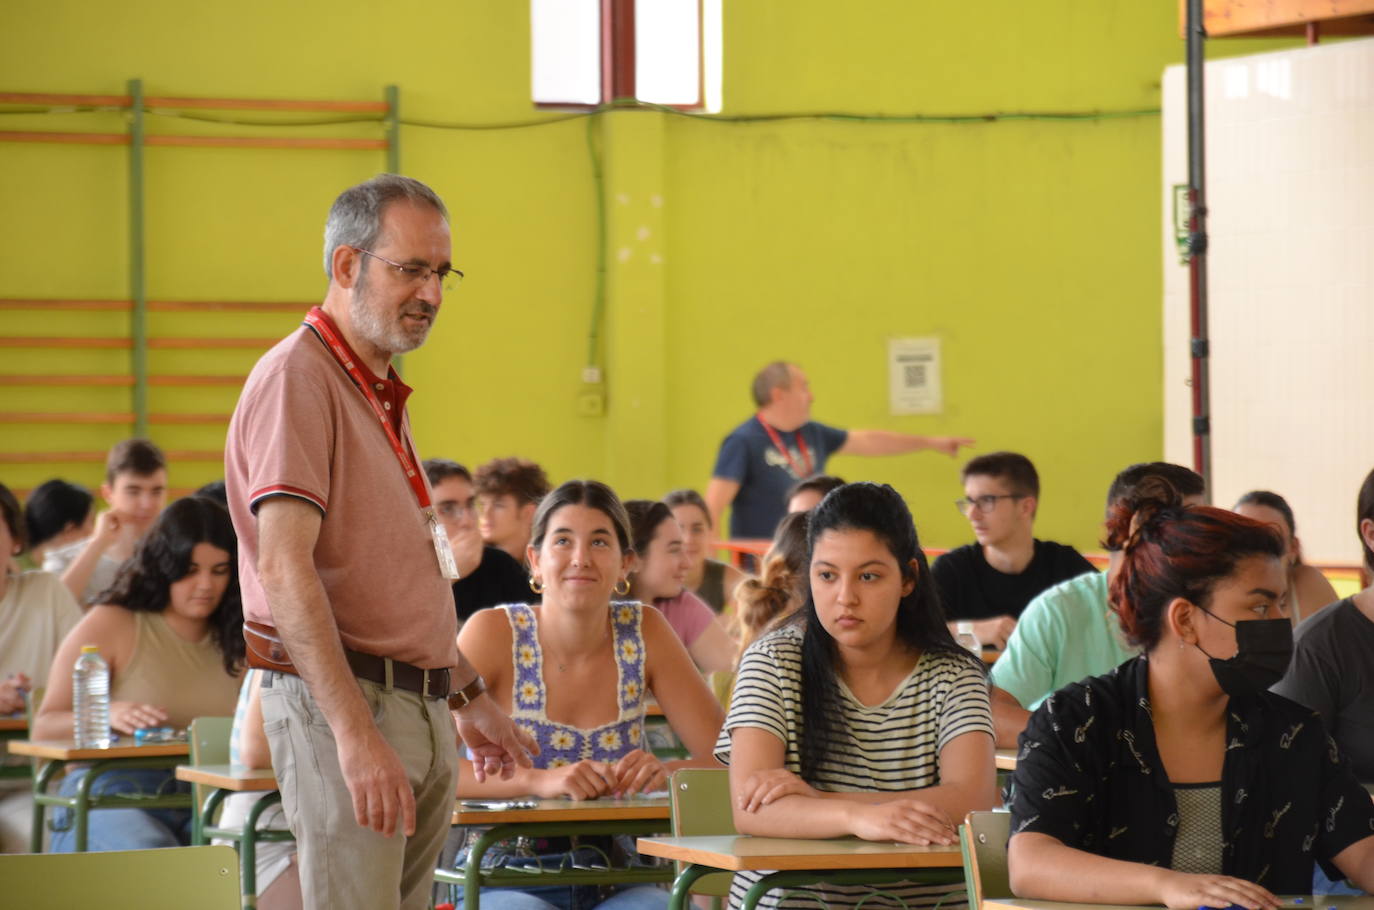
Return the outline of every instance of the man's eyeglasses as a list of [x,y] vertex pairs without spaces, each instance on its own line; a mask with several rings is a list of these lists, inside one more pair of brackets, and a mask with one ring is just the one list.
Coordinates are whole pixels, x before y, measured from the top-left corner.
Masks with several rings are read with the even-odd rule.
[[982,513],[988,513],[995,509],[998,501],[1002,499],[1010,499],[1017,500],[1024,498],[1023,494],[989,494],[972,498],[961,498],[955,501],[956,508],[965,516],[969,515],[975,509]]
[[469,515],[475,519],[479,514],[479,509],[473,501],[465,505],[456,501],[446,500],[435,504],[435,510],[439,516],[449,520],[457,520]]
[[415,285],[427,284],[432,274],[437,275],[442,289],[448,291],[454,290],[464,277],[464,272],[455,268],[446,268],[435,270],[425,266],[402,264],[359,247],[352,247],[359,252],[376,259],[391,267],[402,278]]

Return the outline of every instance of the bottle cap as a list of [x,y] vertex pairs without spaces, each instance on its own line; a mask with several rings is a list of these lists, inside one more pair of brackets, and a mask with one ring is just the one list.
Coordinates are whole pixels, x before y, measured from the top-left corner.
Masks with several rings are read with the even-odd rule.
[[98,653],[99,649],[97,645],[83,645],[81,648],[81,653]]

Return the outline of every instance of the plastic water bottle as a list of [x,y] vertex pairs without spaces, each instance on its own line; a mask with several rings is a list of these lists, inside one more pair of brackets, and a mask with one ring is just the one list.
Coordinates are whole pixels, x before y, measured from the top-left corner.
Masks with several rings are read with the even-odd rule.
[[97,646],[85,644],[74,667],[73,674],[74,741],[77,748],[108,748],[111,744],[111,737],[109,717],[109,667],[99,654]]
[[955,638],[958,644],[968,650],[976,657],[982,658],[982,645],[974,631],[972,621],[959,621],[956,625],[956,634]]

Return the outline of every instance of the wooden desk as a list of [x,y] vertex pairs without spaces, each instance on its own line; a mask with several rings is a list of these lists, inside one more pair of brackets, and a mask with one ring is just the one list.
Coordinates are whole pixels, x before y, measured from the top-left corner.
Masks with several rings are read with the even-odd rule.
[[[150,795],[92,794],[92,787],[98,778],[112,772],[133,769],[173,769],[190,751],[186,742],[137,745],[130,739],[105,749],[77,748],[71,740],[43,741],[16,740],[8,743],[9,753],[41,759],[45,762],[34,780],[34,801],[31,852],[42,853],[46,807],[52,806],[70,809],[74,813],[75,852],[85,852],[87,848],[89,811],[107,808],[170,809],[193,809],[193,800],[189,793]],[[90,770],[80,781],[77,794],[69,797],[47,792],[48,783],[70,764],[91,762]]]
[[22,716],[8,716],[0,717],[0,733],[7,732],[15,732],[19,731],[26,732],[28,728],[28,722],[26,718]]
[[878,884],[909,880],[933,884],[963,884],[962,852],[958,846],[922,846],[865,841],[853,838],[822,840],[720,835],[666,838],[644,837],[637,842],[640,852],[686,864],[674,883],[670,908],[680,910],[689,906],[691,885],[701,876],[717,871],[771,871],[750,889],[742,906],[750,910],[766,892],[774,888],[823,883],[839,884],[868,883]]
[[[1374,896],[1324,895],[1282,896],[1282,907],[1286,910],[1325,910],[1329,907],[1335,907],[1339,910],[1374,910]],[[1143,910],[1139,907],[1032,900],[1005,898],[985,898],[981,905],[981,910],[1089,910]]]
[[451,821],[456,825],[493,825],[560,822],[669,820],[671,811],[669,798],[635,798],[626,799],[598,799],[581,801],[568,799],[540,799],[534,809],[491,810],[464,808],[462,799],[458,800]]
[[465,910],[479,910],[481,887],[528,887],[537,885],[626,884],[665,883],[673,880],[673,867],[566,866],[555,869],[482,869],[482,859],[493,846],[502,841],[518,837],[529,838],[562,837],[581,835],[617,835],[642,836],[661,832],[669,828],[670,804],[668,798],[634,798],[617,800],[605,799],[582,801],[566,799],[539,800],[534,809],[482,810],[464,808],[460,798],[451,819],[455,825],[492,826],[481,832],[471,844],[462,870],[436,869],[435,881],[463,887]]
[[998,749],[995,753],[995,766],[997,770],[1010,772],[1015,770],[1017,765],[1017,749]]
[[175,770],[175,776],[179,780],[233,792],[264,792],[277,790],[277,784],[274,773],[271,769],[252,769],[239,766],[225,764],[200,766],[188,765],[178,765]]
[[[201,807],[196,811],[191,842],[195,846],[204,845],[214,838],[228,840],[235,844],[239,855],[241,906],[247,910],[256,906],[256,847],[259,842],[295,841],[290,831],[258,828],[259,819],[267,809],[281,801],[274,773],[271,769],[254,769],[233,765],[216,765],[178,765],[175,771],[176,779],[209,788]],[[211,823],[224,799],[233,792],[254,792],[266,794],[251,807],[241,828],[220,827]]]

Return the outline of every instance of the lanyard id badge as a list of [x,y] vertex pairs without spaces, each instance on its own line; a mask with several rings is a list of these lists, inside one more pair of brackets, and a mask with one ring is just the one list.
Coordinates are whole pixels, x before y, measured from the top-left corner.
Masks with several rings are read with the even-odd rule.
[[428,525],[442,575],[448,580],[456,581],[461,578],[446,532],[439,523],[432,508],[427,511]]
[[312,309],[305,318],[305,324],[316,332],[341,368],[346,372],[370,406],[389,442],[393,452],[404,472],[427,522],[441,575],[447,580],[458,580],[460,576],[445,532],[438,522],[423,479],[417,466],[391,423],[388,415],[348,350],[332,326],[317,309]]

